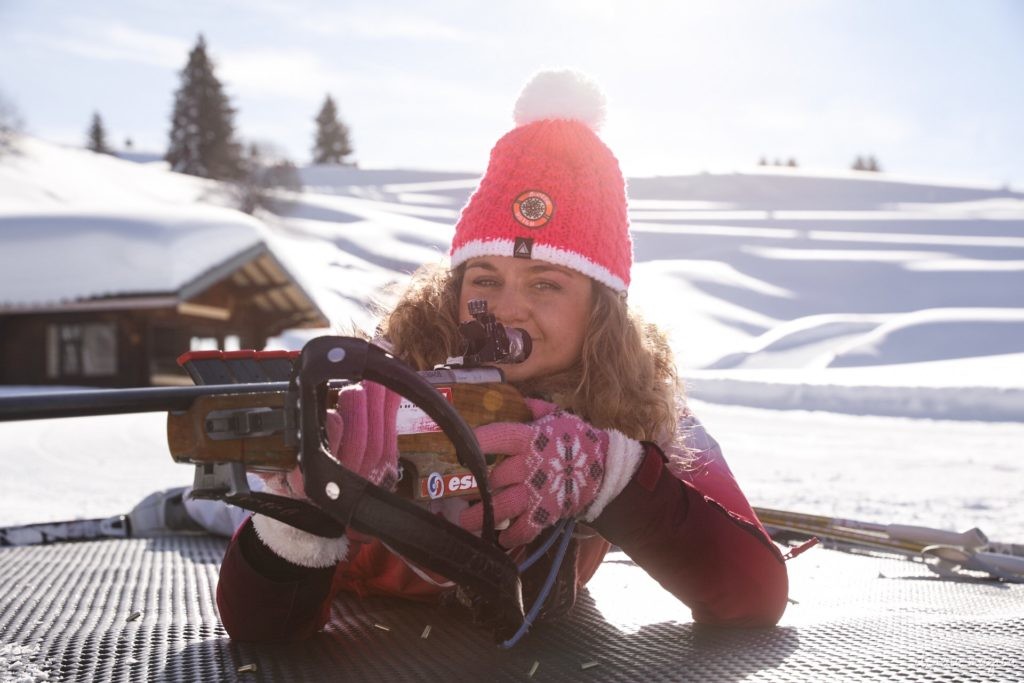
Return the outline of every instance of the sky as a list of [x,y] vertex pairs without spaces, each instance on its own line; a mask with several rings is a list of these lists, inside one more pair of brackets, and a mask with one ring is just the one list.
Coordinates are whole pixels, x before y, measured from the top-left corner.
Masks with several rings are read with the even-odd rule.
[[629,176],[750,169],[761,158],[795,160],[803,167],[828,171],[848,168],[857,155],[874,154],[884,170],[904,176],[1024,187],[1024,87],[1024,3],[1011,0],[848,0],[716,1],[584,0],[497,2],[382,0],[361,3],[308,0],[95,0],[85,3],[50,0],[0,0],[0,93],[17,107],[29,133],[51,141],[81,145],[93,112],[98,110],[116,147],[130,136],[136,150],[165,151],[173,98],[188,52],[201,32],[237,113],[236,126],[242,138],[278,144],[295,162],[308,164],[316,114],[326,94],[331,93],[352,133],[356,161],[364,168],[407,168],[482,171],[492,144],[512,126],[511,111],[521,86],[540,68],[574,67],[589,73],[607,91],[609,111],[603,134]]

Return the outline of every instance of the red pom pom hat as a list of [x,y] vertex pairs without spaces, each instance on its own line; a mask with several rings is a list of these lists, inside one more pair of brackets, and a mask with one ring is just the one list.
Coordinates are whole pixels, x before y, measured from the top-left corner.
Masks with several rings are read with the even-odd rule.
[[605,101],[600,89],[584,75],[573,71],[548,71],[537,74],[525,87],[516,104],[515,117],[517,127],[502,137],[492,149],[487,171],[462,212],[456,227],[450,254],[453,268],[473,258],[484,256],[506,256],[537,259],[576,270],[622,294],[629,288],[632,248],[627,211],[625,183],[616,158],[596,133],[603,121]]

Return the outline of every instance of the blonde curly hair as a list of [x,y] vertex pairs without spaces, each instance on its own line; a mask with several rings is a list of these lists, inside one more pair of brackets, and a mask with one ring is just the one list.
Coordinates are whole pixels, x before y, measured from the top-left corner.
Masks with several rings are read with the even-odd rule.
[[[524,394],[549,400],[573,412],[598,427],[615,429],[632,438],[666,445],[673,441],[683,397],[682,387],[677,376],[672,352],[666,337],[655,325],[645,322],[629,308],[624,298],[602,284],[592,281],[595,304],[590,316],[580,359],[570,368],[556,375],[517,383],[516,387]],[[450,270],[438,263],[419,268],[391,311],[384,312],[377,332],[392,344],[394,354],[418,370],[428,369],[459,353],[459,297],[465,270],[465,265]]]

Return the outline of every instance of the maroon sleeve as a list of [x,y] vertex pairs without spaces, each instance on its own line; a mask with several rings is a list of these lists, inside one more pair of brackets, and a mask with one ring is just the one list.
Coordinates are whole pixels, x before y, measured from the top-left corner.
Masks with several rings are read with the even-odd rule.
[[717,485],[727,484],[735,490],[728,496],[731,510],[721,502],[701,492],[694,483],[672,473],[662,452],[653,444],[644,444],[645,455],[636,475],[592,524],[606,539],[615,544],[663,586],[690,607],[696,622],[728,626],[751,627],[769,626],[778,622],[787,604],[788,577],[781,553],[767,536],[743,497],[727,469],[718,470],[715,478],[729,478],[729,482],[715,481]]
[[239,527],[229,545],[222,561],[217,589],[217,603],[223,625],[232,639],[248,641],[295,640],[310,637],[323,627],[329,614],[331,584],[334,568],[312,569],[292,564],[273,553],[257,536],[249,518]]

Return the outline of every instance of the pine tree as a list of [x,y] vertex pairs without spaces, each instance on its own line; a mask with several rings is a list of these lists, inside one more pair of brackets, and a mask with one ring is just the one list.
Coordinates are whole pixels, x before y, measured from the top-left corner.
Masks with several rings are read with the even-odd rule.
[[865,170],[873,172],[880,172],[881,169],[874,155],[868,157],[865,167]]
[[105,154],[111,154],[111,150],[107,144],[106,131],[99,113],[95,111],[88,131],[87,148],[93,152]]
[[859,154],[851,167],[852,170],[860,170],[858,171],[866,170],[866,166],[863,158]]
[[175,96],[169,147],[165,157],[174,171],[208,178],[221,179],[236,178],[241,173],[240,146],[235,139],[233,119],[235,112],[223,90],[222,84],[214,74],[214,67],[207,54],[205,39],[200,35],[181,74],[181,84]]
[[337,109],[332,97],[328,94],[316,118],[317,129],[314,146],[312,152],[314,164],[344,164],[344,157],[351,155],[354,151],[351,146],[348,127],[338,117]]

